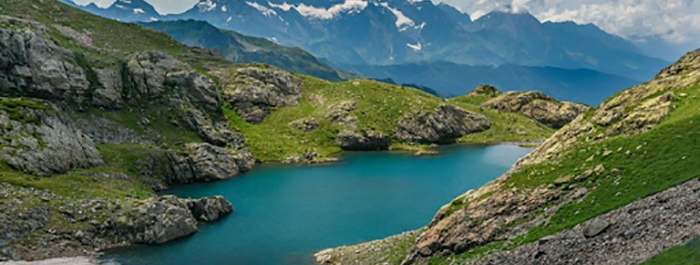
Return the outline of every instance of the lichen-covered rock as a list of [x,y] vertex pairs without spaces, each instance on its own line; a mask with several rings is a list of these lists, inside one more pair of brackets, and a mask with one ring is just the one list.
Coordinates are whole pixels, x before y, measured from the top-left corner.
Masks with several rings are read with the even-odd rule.
[[66,49],[57,46],[38,31],[27,31],[11,29],[0,29],[0,79],[0,95],[7,96],[15,96],[19,95],[36,97],[46,99],[52,99],[69,100],[80,103],[84,101],[90,84],[87,79],[85,72],[76,62],[72,53]]
[[482,115],[467,111],[455,106],[449,105],[441,105],[437,109],[430,111],[422,110],[408,114],[399,120],[396,135],[397,138],[405,141],[427,143],[439,143],[448,142],[467,134],[483,131],[490,128],[490,123],[487,118]]
[[180,199],[184,201],[192,214],[197,220],[206,221],[215,221],[231,213],[233,210],[231,203],[221,196],[214,196],[198,199]]
[[301,80],[288,73],[282,71],[271,69],[251,68],[236,69],[231,78],[222,78],[222,87],[225,100],[235,107],[238,114],[245,120],[250,123],[256,124],[261,122],[270,113],[271,109],[277,107],[294,106],[299,103],[301,96],[301,89],[302,85]]
[[590,109],[590,107],[582,104],[577,104],[569,102],[559,102],[541,92],[534,91],[530,92],[508,92],[486,102],[482,106],[500,111],[509,112],[520,113],[547,126],[558,129],[572,121],[577,117]]
[[378,132],[370,132],[365,135],[353,131],[349,131],[345,130],[338,134],[335,141],[343,150],[356,151],[387,150],[391,144],[391,138]]
[[101,164],[103,161],[93,142],[79,130],[73,124],[66,116],[52,106],[39,100],[0,98],[0,147],[0,160],[14,168],[30,174],[44,176],[65,172],[77,168],[85,168]]

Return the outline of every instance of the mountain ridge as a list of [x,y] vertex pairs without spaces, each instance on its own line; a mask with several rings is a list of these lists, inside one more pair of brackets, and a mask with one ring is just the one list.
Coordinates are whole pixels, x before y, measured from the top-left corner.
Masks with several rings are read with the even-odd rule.
[[[202,0],[185,13],[161,16],[160,20],[189,19],[205,20],[220,28],[230,29],[246,35],[268,38],[284,45],[301,47],[318,57],[343,64],[370,64],[374,65],[397,64],[429,60],[436,61],[444,60],[462,64],[520,64],[530,66],[552,66],[562,68],[587,68],[642,80],[650,78],[656,70],[667,64],[663,60],[647,57],[633,44],[619,37],[607,33],[592,25],[579,25],[572,23],[542,23],[529,14],[516,14],[493,12],[473,21],[467,15],[453,8],[447,8],[446,4],[436,5],[429,1],[377,0],[368,1],[356,0],[332,1],[255,1],[243,2],[223,0]],[[511,25],[520,33],[516,36],[496,26],[485,28],[476,26],[490,20],[498,24],[519,17],[529,22],[522,25]],[[589,46],[580,46],[581,39],[586,39]],[[523,34],[528,30],[533,30],[534,35]],[[129,21],[129,15],[122,18]]]

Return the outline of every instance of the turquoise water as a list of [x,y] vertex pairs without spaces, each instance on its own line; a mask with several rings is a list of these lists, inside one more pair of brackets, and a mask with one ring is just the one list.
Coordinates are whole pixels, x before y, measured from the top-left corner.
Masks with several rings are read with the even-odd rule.
[[507,145],[493,146],[459,146],[444,148],[440,156],[418,157],[397,153],[352,153],[342,156],[343,162],[324,166],[294,166],[274,165],[262,166],[235,179],[211,183],[187,185],[173,189],[171,193],[184,197],[199,197],[222,194],[234,204],[235,212],[222,220],[212,223],[200,223],[200,231],[193,236],[158,246],[144,246],[113,251],[103,256],[103,260],[126,265],[176,264],[297,265],[314,264],[312,253],[326,248],[372,240],[419,228],[427,224],[439,208],[467,190],[477,188],[502,174],[519,158],[525,155],[530,149]]

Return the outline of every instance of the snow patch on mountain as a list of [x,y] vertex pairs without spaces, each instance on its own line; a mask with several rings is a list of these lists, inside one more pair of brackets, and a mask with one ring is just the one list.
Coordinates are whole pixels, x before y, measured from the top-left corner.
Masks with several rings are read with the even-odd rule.
[[334,5],[327,9],[323,8],[316,7],[302,3],[298,5],[291,5],[287,3],[279,4],[273,4],[269,2],[268,3],[271,7],[280,9],[284,11],[288,11],[293,8],[299,12],[303,16],[316,19],[322,19],[327,20],[332,19],[343,13],[358,13],[367,8],[368,2],[361,0],[347,0],[343,3]]
[[388,3],[385,2],[380,5],[386,8],[395,15],[396,19],[395,25],[399,30],[400,31],[404,31],[408,29],[409,27],[413,27],[415,26],[415,22],[403,14],[402,12],[395,8],[390,7]]
[[206,0],[199,2],[197,5],[200,11],[203,12],[208,12],[214,10],[217,6],[217,4],[210,0]]
[[419,41],[417,44],[413,44],[407,43],[406,45],[410,48],[415,51],[419,51],[422,50],[422,45]]
[[262,13],[264,15],[269,17],[270,16],[277,15],[277,13],[273,10],[267,7],[266,7],[254,2],[250,2],[246,1],[245,3],[250,6],[256,9]]
[[226,7],[225,5],[221,7],[221,11],[223,12],[227,12],[228,10],[227,5]]
[[133,8],[133,13],[136,14],[142,14],[146,12],[143,9],[139,8],[135,8],[134,10]]

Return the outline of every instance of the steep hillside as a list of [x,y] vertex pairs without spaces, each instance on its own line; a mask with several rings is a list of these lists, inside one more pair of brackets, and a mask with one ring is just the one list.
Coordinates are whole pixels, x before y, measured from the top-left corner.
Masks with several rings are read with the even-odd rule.
[[183,21],[173,21],[144,23],[140,25],[163,32],[171,36],[176,40],[187,45],[211,50],[216,49],[227,59],[239,63],[264,63],[288,71],[333,81],[341,80],[340,74],[336,70],[317,59],[307,52],[299,48],[291,48],[278,45],[273,42],[263,38],[257,38],[245,36],[232,31],[219,29],[203,21],[187,20]]
[[[666,260],[674,264],[695,264],[696,255],[685,255],[683,251],[697,252],[697,245],[692,240],[700,236],[698,194],[700,186],[698,156],[700,115],[698,101],[700,94],[700,50],[685,55],[680,61],[660,72],[654,80],[621,92],[566,126],[521,160],[505,175],[477,190],[469,191],[442,208],[427,227],[417,232],[357,246],[324,251],[317,255],[318,261],[328,264],[374,264],[386,262],[390,264],[570,264],[578,262],[585,264],[637,264],[649,259],[648,265]],[[669,259],[670,253],[678,253],[677,259]],[[687,243],[684,247],[669,248]]]
[[258,161],[322,162],[341,150],[385,150],[390,148],[417,151],[431,145],[458,142],[475,143],[542,139],[552,134],[552,129],[519,113],[501,112],[466,102],[444,100],[419,90],[368,80],[359,80],[337,83],[289,73],[268,66],[235,64],[212,52],[179,44],[166,35],[139,26],[101,18],[52,0],[7,0],[0,3],[0,172],[0,260],[41,259],[49,257],[81,255],[98,250],[137,244],[159,244],[196,233],[200,222],[214,221],[232,212],[231,204],[224,198],[217,196],[198,199],[184,199],[156,194],[172,185],[228,179],[250,170]]

